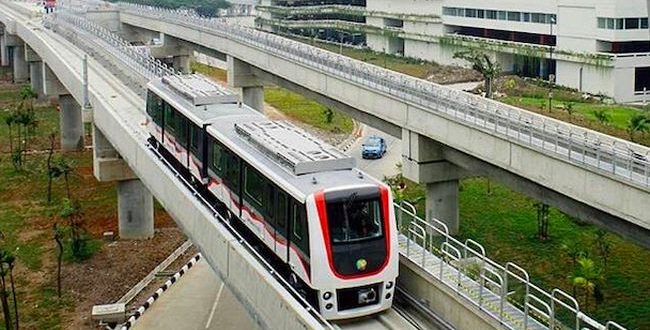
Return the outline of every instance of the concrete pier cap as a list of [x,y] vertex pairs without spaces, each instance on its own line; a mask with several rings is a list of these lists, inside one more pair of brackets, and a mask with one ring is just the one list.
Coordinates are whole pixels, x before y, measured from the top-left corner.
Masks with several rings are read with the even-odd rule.
[[233,88],[241,88],[242,102],[258,111],[262,112],[264,109],[264,81],[253,74],[253,68],[251,65],[231,56],[227,56],[227,63],[228,67],[227,74],[228,85]]
[[443,154],[443,145],[429,138],[406,129],[402,129],[402,167],[403,175],[410,180],[426,185],[426,218],[428,222],[434,218],[446,224],[450,234],[457,234],[459,230],[459,179],[467,175],[463,169],[447,161]]

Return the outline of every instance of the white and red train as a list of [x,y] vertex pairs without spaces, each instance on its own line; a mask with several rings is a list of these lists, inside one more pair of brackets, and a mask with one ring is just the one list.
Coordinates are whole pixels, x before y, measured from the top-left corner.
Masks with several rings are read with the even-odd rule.
[[391,308],[398,271],[397,230],[390,189],[383,183],[356,169],[354,160],[302,130],[286,122],[270,120],[258,112],[239,103],[237,97],[201,75],[163,77],[149,82],[147,101],[148,127],[151,143],[197,184],[217,208],[236,221],[258,245],[262,245],[292,284],[307,297],[326,319],[348,319],[372,314]]

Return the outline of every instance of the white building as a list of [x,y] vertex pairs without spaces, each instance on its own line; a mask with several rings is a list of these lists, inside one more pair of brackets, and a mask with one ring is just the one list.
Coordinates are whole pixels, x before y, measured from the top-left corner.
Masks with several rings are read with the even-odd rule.
[[647,25],[650,11],[648,0],[553,0],[543,1],[499,0],[484,1],[470,0],[262,0],[258,8],[257,27],[279,33],[289,33],[347,42],[364,43],[373,50],[430,60],[445,64],[459,63],[452,55],[463,48],[473,48],[491,52],[499,60],[504,70],[527,76],[538,76],[546,78],[553,73],[558,84],[578,89],[588,93],[609,95],[619,102],[643,101],[643,88],[650,90],[650,30]]

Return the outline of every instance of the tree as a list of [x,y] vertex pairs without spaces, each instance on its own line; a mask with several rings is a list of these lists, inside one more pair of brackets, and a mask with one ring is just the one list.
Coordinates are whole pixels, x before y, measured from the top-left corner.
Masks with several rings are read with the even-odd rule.
[[46,161],[48,179],[47,196],[47,202],[50,203],[52,195],[52,182],[54,178],[60,176],[60,172],[52,164],[52,158],[54,151],[55,139],[56,137],[54,133],[49,135],[50,141],[50,149],[49,147],[47,162]]
[[599,290],[599,286],[603,280],[603,276],[593,260],[585,257],[582,257],[577,260],[577,266],[571,278],[571,282],[574,288],[574,298],[577,294],[575,288],[582,289],[584,296],[585,310],[589,310],[589,297],[594,295]]
[[70,230],[72,257],[77,260],[85,260],[89,255],[87,240],[83,232],[82,223],[82,218],[83,216],[79,202],[71,200],[67,198],[63,200],[63,205],[61,211],[61,216],[68,220]]
[[[5,118],[5,122],[8,127],[9,131],[9,136],[10,152],[12,155],[14,151],[13,148],[13,124],[15,123],[16,117],[15,119],[15,115],[13,112],[9,112],[11,113]],[[8,111],[6,108],[4,111]]]
[[473,69],[479,72],[485,80],[486,97],[492,98],[493,81],[499,74],[501,70],[500,64],[486,54],[475,50],[469,50],[467,51],[456,52],[453,57],[467,61],[471,64]]
[[325,120],[327,124],[331,124],[333,120],[334,113],[330,108],[326,108],[323,110],[323,114],[325,118]]
[[538,230],[537,235],[539,240],[543,241],[548,240],[548,236],[549,218],[550,210],[549,205],[542,203],[534,203],[537,210],[537,216]]
[[597,252],[601,259],[604,271],[608,270],[607,269],[610,252],[612,247],[612,242],[607,235],[607,231],[600,229],[596,231],[595,236],[594,243],[596,247]]
[[33,104],[35,99],[37,99],[38,95],[33,89],[30,85],[26,85],[21,89],[20,94],[19,94],[23,104],[27,103],[29,112],[33,112],[34,108]]
[[0,277],[1,281],[0,294],[0,300],[2,307],[3,314],[5,322],[5,329],[13,329],[12,321],[11,320],[12,318],[9,305],[7,289],[6,282],[6,277],[9,270],[6,266],[5,260],[10,256],[9,252],[1,248],[0,253]]
[[70,161],[63,157],[60,157],[56,162],[55,166],[59,175],[64,177],[65,186],[68,199],[72,199],[69,184],[69,177],[74,169],[74,163]]
[[627,128],[630,138],[633,142],[635,139],[636,133],[644,133],[650,130],[650,119],[643,114],[636,114],[629,119]]
[[54,235],[54,239],[57,245],[58,250],[57,259],[57,293],[59,298],[61,297],[61,293],[62,289],[61,284],[61,277],[62,261],[64,249],[63,243],[64,233],[62,229],[61,230],[56,222],[53,226]]
[[598,110],[594,111],[594,115],[598,122],[604,125],[608,125],[609,124],[611,120],[611,116],[603,109]]
[[564,108],[567,112],[569,116],[569,120],[570,122],[575,111],[574,107],[574,103],[570,102],[568,102],[564,104]]

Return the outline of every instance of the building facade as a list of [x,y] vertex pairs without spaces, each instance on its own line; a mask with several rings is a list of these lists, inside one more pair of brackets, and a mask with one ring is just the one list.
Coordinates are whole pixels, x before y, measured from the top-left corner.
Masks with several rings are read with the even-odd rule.
[[[376,51],[434,61],[444,64],[467,64],[453,58],[454,53],[464,49],[476,49],[491,53],[500,63],[505,71],[531,77],[554,78],[557,84],[577,89],[586,93],[607,95],[619,102],[637,102],[650,99],[650,31],[648,24],[650,9],[648,0],[562,0],[540,1],[494,0],[488,2],[473,0],[262,0],[258,8],[257,27],[269,31],[364,45]],[[644,96],[644,89],[649,90]]]

